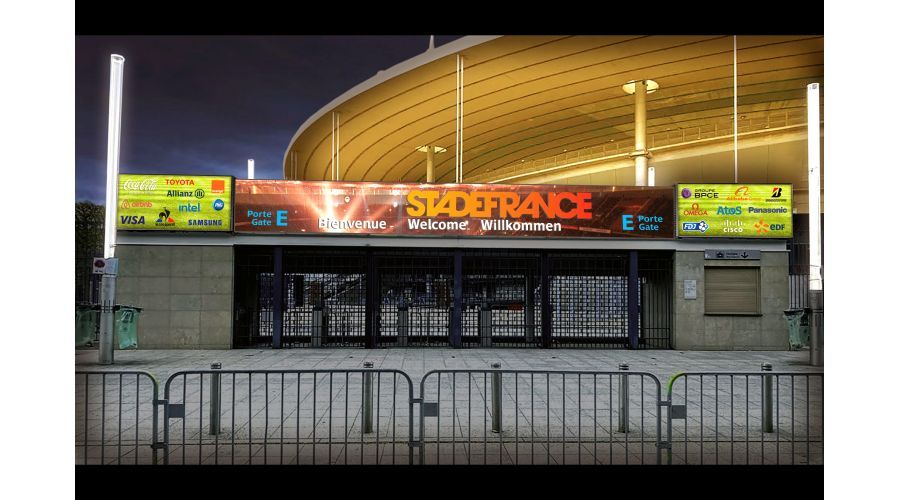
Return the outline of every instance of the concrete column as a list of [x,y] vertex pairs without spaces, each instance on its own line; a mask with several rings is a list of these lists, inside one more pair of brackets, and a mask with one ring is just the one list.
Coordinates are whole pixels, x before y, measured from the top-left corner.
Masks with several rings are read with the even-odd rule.
[[426,183],[434,183],[434,146],[427,146],[426,155]]
[[641,80],[635,82],[635,150],[633,154],[635,167],[635,186],[647,186],[647,178],[648,156],[646,148],[646,105],[647,87],[645,81]]

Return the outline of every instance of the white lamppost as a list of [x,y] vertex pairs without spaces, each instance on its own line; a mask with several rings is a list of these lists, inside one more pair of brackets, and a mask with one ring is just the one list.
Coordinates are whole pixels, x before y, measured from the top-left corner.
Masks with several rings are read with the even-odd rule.
[[255,178],[255,164],[254,159],[248,159],[247,170],[247,178],[251,180]]
[[820,223],[820,131],[819,108],[819,83],[808,84],[808,162],[809,250],[809,305],[813,312],[810,324],[810,366],[823,366],[823,351],[822,340],[824,316],[823,283],[821,268],[821,251],[822,243]]
[[107,168],[104,251],[104,257],[108,259],[101,281],[101,312],[99,358],[99,363],[105,365],[113,364],[115,324],[114,312],[116,288],[116,277],[118,266],[115,257],[117,201],[119,162],[123,79],[124,75],[124,56],[112,54],[111,59],[109,97]]

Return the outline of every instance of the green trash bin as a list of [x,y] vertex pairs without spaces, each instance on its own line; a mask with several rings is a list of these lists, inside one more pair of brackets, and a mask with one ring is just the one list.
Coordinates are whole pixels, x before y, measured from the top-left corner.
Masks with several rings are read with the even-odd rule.
[[137,320],[143,308],[127,305],[117,305],[115,313],[116,335],[118,345],[118,349],[135,349],[138,347],[137,336]]
[[789,342],[791,350],[796,350],[809,345],[809,317],[808,310],[803,308],[795,308],[793,309],[788,309],[784,311],[784,316],[788,323],[789,331]]
[[76,335],[75,342],[76,347],[84,347],[93,345],[95,338],[96,329],[98,325],[99,317],[99,310],[95,309],[91,304],[76,304],[76,309],[75,324],[76,328],[75,335]]

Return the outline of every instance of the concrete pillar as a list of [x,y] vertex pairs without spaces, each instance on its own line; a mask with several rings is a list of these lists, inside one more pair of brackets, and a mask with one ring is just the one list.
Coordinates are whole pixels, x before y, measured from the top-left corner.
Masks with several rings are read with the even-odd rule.
[[427,146],[426,155],[426,183],[434,183],[434,146]]
[[647,87],[645,81],[641,80],[635,82],[634,86],[635,104],[635,150],[633,153],[635,169],[635,186],[647,186],[647,178],[648,156],[646,148],[646,105]]

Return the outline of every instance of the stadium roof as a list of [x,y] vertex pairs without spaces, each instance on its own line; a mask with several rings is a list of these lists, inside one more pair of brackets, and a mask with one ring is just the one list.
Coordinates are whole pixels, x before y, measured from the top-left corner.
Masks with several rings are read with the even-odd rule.
[[[416,148],[431,144],[448,150],[435,156],[435,182],[453,182],[456,150],[456,54],[464,56],[464,85],[463,169],[465,182],[634,184],[632,160],[634,125],[634,97],[623,91],[622,85],[632,80],[653,79],[661,88],[647,97],[648,142],[658,186],[682,181],[733,182],[733,104],[734,38],[730,36],[472,36],[432,49],[377,74],[333,100],[301,125],[283,156],[285,179],[331,180],[332,160],[332,111],[340,114],[340,180],[424,182],[426,156]],[[801,191],[806,183],[806,85],[813,82],[824,83],[823,36],[737,36],[739,182],[793,182]]]

